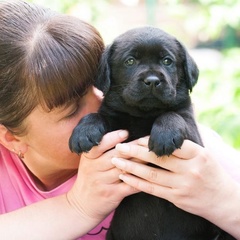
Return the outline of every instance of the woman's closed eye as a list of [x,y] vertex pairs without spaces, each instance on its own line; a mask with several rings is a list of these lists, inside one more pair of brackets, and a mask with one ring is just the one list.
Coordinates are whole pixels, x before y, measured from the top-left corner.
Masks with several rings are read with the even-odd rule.
[[74,117],[79,113],[80,109],[81,109],[80,104],[79,102],[78,102],[74,104],[74,107],[71,107],[71,111],[66,115],[68,116],[65,116],[65,119],[70,119]]

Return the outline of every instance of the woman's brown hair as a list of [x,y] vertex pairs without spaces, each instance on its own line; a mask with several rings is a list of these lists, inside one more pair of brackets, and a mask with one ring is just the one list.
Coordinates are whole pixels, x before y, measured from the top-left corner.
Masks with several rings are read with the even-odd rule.
[[11,2],[0,2],[0,123],[16,134],[24,134],[23,121],[38,104],[50,111],[56,107],[62,106],[85,94],[89,86],[93,85],[96,77],[99,60],[104,47],[101,36],[95,28],[87,23],[77,18],[55,12],[37,5],[21,1],[15,1]]

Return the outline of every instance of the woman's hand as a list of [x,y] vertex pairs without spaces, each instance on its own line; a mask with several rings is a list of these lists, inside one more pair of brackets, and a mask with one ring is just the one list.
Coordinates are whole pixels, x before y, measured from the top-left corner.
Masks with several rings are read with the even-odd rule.
[[229,177],[218,163],[211,159],[211,157],[205,149],[198,145],[188,140],[184,141],[181,149],[177,150],[170,156],[157,157],[153,152],[149,152],[147,145],[148,143],[148,138],[139,139],[138,145],[118,144],[116,148],[121,154],[141,159],[143,161],[153,164],[161,168],[150,167],[140,163],[136,163],[122,158],[113,158],[113,163],[120,169],[127,172],[126,174],[121,174],[120,178],[125,182],[133,187],[150,194],[164,198],[172,202],[177,206],[187,211],[197,214],[201,213],[203,202],[206,207],[212,207],[211,204],[215,202],[215,200],[209,201],[209,197],[218,198],[219,190],[220,186],[223,187]]
[[[148,145],[148,138],[143,138],[138,140],[138,144],[118,144],[116,147],[120,154],[124,154],[126,158],[113,158],[112,161],[114,165],[125,173],[120,174],[120,179],[134,188],[165,199],[171,202],[180,208],[191,213],[199,215],[214,223],[235,236],[240,237],[240,232],[239,228],[240,220],[240,208],[239,204],[240,198],[240,186],[218,162],[218,157],[207,148],[204,148],[186,139],[181,148],[177,150],[170,156],[157,157],[153,152],[149,152]],[[144,163],[127,160],[132,157],[144,161]],[[218,152],[224,151],[224,144],[220,144]],[[160,168],[155,168],[151,166],[146,166],[146,163],[151,163]],[[229,158],[224,161],[231,161]]]
[[111,159],[116,156],[121,156],[114,148],[116,144],[125,140],[128,136],[127,131],[121,130],[109,133],[104,136],[99,146],[93,147],[89,153],[83,153],[81,156],[77,180],[72,190],[68,194],[69,202],[81,213],[92,219],[96,219],[98,222],[115,209],[124,197],[137,192],[137,190],[126,184],[119,179],[121,171],[112,164]]

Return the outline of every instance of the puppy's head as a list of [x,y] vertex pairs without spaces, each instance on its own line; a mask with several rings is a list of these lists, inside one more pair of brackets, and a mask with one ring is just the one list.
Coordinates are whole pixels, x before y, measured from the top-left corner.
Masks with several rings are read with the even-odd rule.
[[188,53],[183,45],[176,39],[158,28],[148,27],[143,27],[130,30],[116,38],[113,43],[106,48],[102,56],[100,67],[99,76],[96,83],[96,87],[103,91],[105,96],[111,95],[118,96],[118,99],[128,106],[135,107],[142,111],[151,111],[154,109],[165,109],[179,104],[183,101],[189,98],[189,93],[197,82],[198,76],[198,69],[195,63]]

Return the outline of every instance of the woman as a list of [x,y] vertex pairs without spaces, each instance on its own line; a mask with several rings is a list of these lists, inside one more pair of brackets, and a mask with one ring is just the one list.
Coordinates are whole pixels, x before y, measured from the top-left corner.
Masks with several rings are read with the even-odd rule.
[[[190,161],[192,157],[191,152],[197,147],[191,143],[188,147],[177,151],[165,161],[159,161],[147,148],[147,139],[142,139],[137,142],[125,145],[117,145],[127,138],[127,132],[122,130],[106,134],[98,147],[94,147],[89,153],[79,156],[69,151],[68,140],[73,129],[81,118],[88,113],[97,111],[100,104],[101,98],[92,85],[97,72],[98,62],[103,49],[103,42],[97,31],[91,26],[75,18],[59,14],[35,5],[19,1],[17,2],[0,2],[0,140],[0,235],[2,239],[104,239],[106,231],[113,211],[124,197],[142,190],[170,200],[183,209],[203,215],[214,222],[219,223],[216,218],[206,214],[208,208],[201,205],[193,206],[192,200],[201,202],[202,198],[197,198],[195,188],[198,184],[191,172],[191,165],[197,172],[204,168],[206,160],[201,154],[202,149],[198,148],[199,161]],[[164,186],[164,179],[168,177],[165,171],[159,171],[149,175],[153,170],[144,164],[147,160],[160,164],[181,164],[186,165],[179,174],[177,171],[169,181],[169,186]],[[210,182],[216,178],[222,181],[228,180],[226,185],[233,185],[237,193],[237,185],[213,159],[208,159],[215,169],[214,174],[209,170],[206,182]],[[179,191],[161,191],[161,189],[174,189],[174,180],[180,178],[186,183],[175,189]],[[122,170],[126,170],[140,177],[140,178],[122,174]],[[225,229],[237,237],[239,233],[233,231],[229,225]],[[128,146],[132,152],[123,152],[123,146]],[[201,189],[206,196],[210,196],[209,190]],[[128,162],[129,158],[135,159],[139,163]],[[204,182],[205,178],[199,178],[200,183]],[[203,176],[202,171],[195,176]],[[119,161],[127,162],[122,166]],[[174,172],[170,166],[164,166]],[[185,184],[191,192],[186,191]],[[120,181],[119,176],[126,182]],[[185,161],[180,158],[190,159]],[[216,184],[212,188],[216,190]],[[215,203],[220,199],[216,198]],[[112,149],[116,144],[116,149]]]
[[118,156],[116,150],[112,150],[102,154],[127,138],[127,131],[117,131],[105,136],[100,146],[95,148],[88,154],[80,156],[71,152],[68,147],[68,140],[74,127],[83,116],[98,109],[101,99],[92,85],[95,78],[100,57],[104,47],[102,39],[96,29],[76,18],[59,14],[39,6],[21,1],[0,3],[0,171],[0,239],[75,239],[82,236],[82,239],[104,239],[111,215],[104,221],[107,216],[113,211],[124,197],[135,192],[132,188],[121,182],[118,177],[120,171],[112,165],[111,160],[112,156]]

